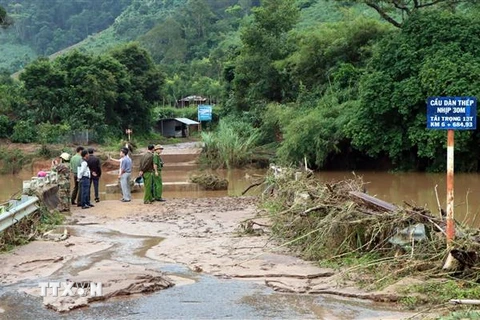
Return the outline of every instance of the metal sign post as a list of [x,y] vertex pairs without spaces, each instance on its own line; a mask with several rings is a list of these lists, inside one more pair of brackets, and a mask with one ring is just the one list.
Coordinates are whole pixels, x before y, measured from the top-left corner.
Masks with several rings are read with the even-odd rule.
[[126,129],[126,133],[128,136],[128,140],[130,143],[131,137],[131,133],[134,132],[130,129]]
[[455,233],[454,210],[454,130],[451,129],[447,131],[447,201],[446,232],[447,244],[450,248],[451,243],[454,239]]
[[447,206],[446,229],[446,237],[448,249],[450,248],[455,237],[454,202],[454,130],[475,130],[477,118],[477,99],[474,97],[432,97],[427,99],[427,129],[440,130],[447,130]]

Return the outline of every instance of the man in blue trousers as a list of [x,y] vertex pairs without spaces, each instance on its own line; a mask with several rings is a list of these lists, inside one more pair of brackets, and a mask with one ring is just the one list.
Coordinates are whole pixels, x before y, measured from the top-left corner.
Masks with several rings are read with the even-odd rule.
[[79,182],[81,190],[81,205],[82,209],[87,209],[93,206],[90,201],[90,170],[87,162],[89,155],[87,150],[82,150],[81,153],[82,160],[79,168],[77,174],[77,178]]

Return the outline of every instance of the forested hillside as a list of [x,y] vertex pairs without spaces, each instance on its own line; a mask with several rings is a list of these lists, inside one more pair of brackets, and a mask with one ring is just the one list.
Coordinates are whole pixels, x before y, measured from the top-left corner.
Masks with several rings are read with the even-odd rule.
[[[216,166],[239,165],[260,154],[269,154],[273,161],[290,164],[306,160],[311,168],[362,168],[420,170],[442,170],[444,166],[445,132],[426,130],[425,100],[429,96],[467,95],[476,96],[480,87],[479,21],[476,3],[452,1],[418,1],[401,3],[397,1],[253,0],[114,0],[24,1],[0,0],[13,24],[1,34],[0,57],[10,72],[25,67],[18,82],[5,77],[0,84],[0,136],[17,141],[54,141],[55,133],[88,127],[97,129],[102,140],[118,137],[126,126],[133,126],[136,132],[148,134],[153,121],[159,118],[192,112],[174,108],[178,99],[188,95],[206,95],[216,106],[216,116],[221,118],[217,130],[202,135],[209,144],[209,161]],[[457,133],[457,170],[479,170],[480,138],[477,131]],[[53,60],[40,59],[26,65],[34,57],[49,54],[75,44]]]
[[11,70],[21,68],[35,56],[48,55],[78,42],[90,35],[100,31],[110,26],[118,15],[130,4],[132,0],[66,0],[0,0],[0,5],[6,9],[14,23],[9,30],[0,34],[0,41],[2,45],[0,49],[4,57],[0,62],[0,66]]

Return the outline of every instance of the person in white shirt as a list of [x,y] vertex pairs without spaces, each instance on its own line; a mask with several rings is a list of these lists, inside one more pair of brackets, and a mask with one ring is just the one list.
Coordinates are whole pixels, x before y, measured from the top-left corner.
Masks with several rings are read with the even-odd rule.
[[87,150],[82,150],[81,153],[82,160],[78,169],[77,174],[77,178],[80,183],[81,193],[81,205],[82,209],[87,209],[95,206],[90,203],[90,191],[89,193],[90,185],[90,170],[88,166],[87,160],[89,155]]

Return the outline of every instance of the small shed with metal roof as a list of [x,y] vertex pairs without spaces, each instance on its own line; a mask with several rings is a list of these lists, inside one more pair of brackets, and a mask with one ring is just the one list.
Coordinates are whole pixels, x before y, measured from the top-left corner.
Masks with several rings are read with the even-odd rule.
[[163,119],[158,122],[157,127],[158,131],[165,137],[188,137],[192,131],[197,131],[198,129],[199,122],[186,118],[173,118],[169,119]]

